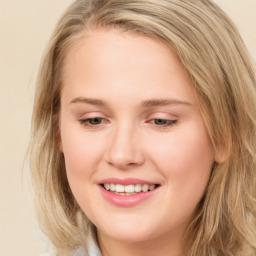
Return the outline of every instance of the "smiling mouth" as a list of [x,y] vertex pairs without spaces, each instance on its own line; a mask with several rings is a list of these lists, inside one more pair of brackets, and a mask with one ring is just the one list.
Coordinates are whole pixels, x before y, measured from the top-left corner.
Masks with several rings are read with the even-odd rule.
[[161,185],[157,184],[153,184],[147,185],[149,184],[131,184],[127,185],[117,184],[110,183],[112,184],[106,183],[102,184],[100,184],[105,190],[111,192],[115,194],[122,195],[132,195],[140,193],[144,193],[155,190],[157,188]]

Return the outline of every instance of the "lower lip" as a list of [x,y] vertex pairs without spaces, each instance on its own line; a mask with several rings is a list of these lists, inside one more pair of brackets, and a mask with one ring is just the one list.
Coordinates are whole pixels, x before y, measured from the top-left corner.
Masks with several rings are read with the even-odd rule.
[[117,206],[124,207],[130,207],[135,206],[139,204],[153,196],[158,189],[158,188],[155,189],[151,191],[146,192],[142,192],[134,194],[128,195],[122,195],[116,194],[112,192],[105,190],[100,184],[99,186],[101,191],[104,198],[109,202]]

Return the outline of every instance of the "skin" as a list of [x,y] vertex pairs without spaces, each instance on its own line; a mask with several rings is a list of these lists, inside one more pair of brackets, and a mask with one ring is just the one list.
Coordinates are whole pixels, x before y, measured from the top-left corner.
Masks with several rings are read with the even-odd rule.
[[[206,188],[213,163],[216,157],[198,106],[198,102],[191,83],[175,53],[161,42],[142,36],[114,29],[109,31],[100,30],[94,31],[87,35],[71,48],[66,57],[64,71],[61,99],[60,132],[61,136],[60,149],[64,154],[68,180],[73,193],[84,212],[97,228],[99,244],[103,255],[161,255],[176,256],[181,255],[184,241],[184,233]],[[133,207],[120,207],[112,204],[104,199],[98,185],[101,180],[114,177],[119,178],[137,178],[161,184],[156,193],[148,199]]]

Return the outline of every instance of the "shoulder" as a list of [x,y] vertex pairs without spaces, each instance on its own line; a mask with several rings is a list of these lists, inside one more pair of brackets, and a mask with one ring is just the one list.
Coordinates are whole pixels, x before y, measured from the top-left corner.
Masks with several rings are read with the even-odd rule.
[[[86,247],[82,246],[77,247],[74,251],[70,253],[70,256],[102,256],[99,248],[97,242],[96,235],[92,233],[94,232],[89,232],[86,243]],[[56,256],[56,252],[53,250],[48,253],[45,253],[37,256]]]
[[[85,251],[83,247],[79,247],[68,255],[73,256],[92,256],[90,255],[88,255],[86,251]],[[37,256],[56,256],[56,252],[54,251],[49,251],[51,252],[41,254]],[[97,254],[93,254],[91,255],[94,256],[94,255],[97,256]]]

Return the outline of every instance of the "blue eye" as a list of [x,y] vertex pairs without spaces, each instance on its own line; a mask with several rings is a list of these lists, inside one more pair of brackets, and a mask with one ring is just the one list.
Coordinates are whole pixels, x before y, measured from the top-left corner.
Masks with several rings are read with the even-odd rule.
[[81,124],[84,124],[86,126],[97,126],[103,123],[104,119],[99,117],[94,117],[96,118],[91,118],[79,120]]
[[177,123],[177,120],[161,119],[153,119],[152,121],[154,125],[159,126],[169,126],[173,125]]

